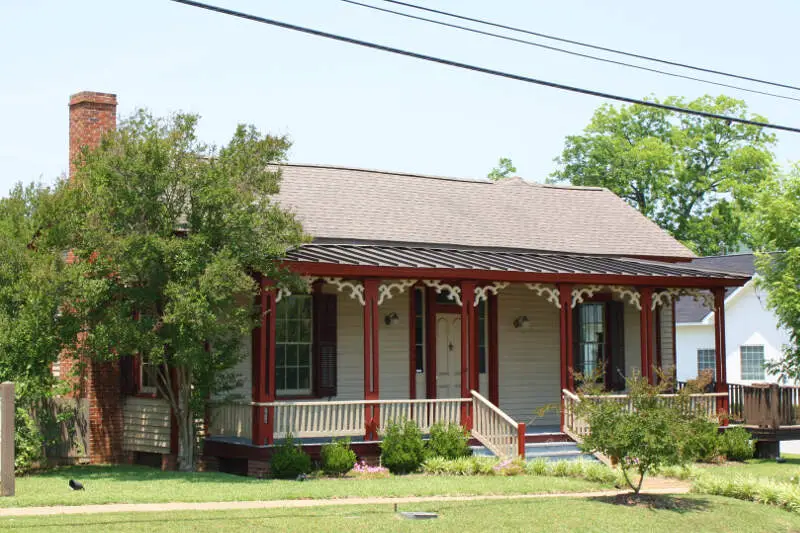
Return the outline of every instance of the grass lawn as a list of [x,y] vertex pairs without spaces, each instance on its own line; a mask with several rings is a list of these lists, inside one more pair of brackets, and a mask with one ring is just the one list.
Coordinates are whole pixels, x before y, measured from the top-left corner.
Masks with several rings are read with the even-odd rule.
[[787,459],[785,463],[778,463],[774,460],[760,459],[752,459],[742,463],[728,463],[723,465],[711,466],[705,466],[701,469],[706,473],[718,476],[730,476],[743,475],[761,478],[767,478],[775,480],[788,482],[791,477],[800,475],[800,455],[784,455],[783,457]]
[[432,520],[408,520],[397,517],[390,505],[244,511],[148,513],[58,516],[0,519],[0,530],[18,530],[44,532],[145,531],[150,533],[196,531],[248,532],[253,531],[319,531],[323,532],[362,531],[437,531],[462,533],[479,531],[574,532],[630,532],[655,531],[736,532],[787,532],[800,530],[800,516],[776,508],[720,497],[689,495],[666,499],[675,508],[661,509],[622,506],[600,498],[577,499],[556,498],[532,501],[487,501],[417,504],[401,506],[399,511],[436,511],[440,518]]
[[[506,477],[478,476],[457,477],[412,475],[379,479],[316,479],[303,482],[276,480],[262,480],[218,473],[194,473],[162,472],[152,468],[133,466],[84,466],[60,468],[41,474],[17,478],[15,497],[0,498],[0,507],[124,503],[231,501],[388,496],[463,495],[575,492],[609,489],[613,486],[572,478],[525,476]],[[87,488],[83,491],[70,491],[67,481],[72,478],[81,481]]]

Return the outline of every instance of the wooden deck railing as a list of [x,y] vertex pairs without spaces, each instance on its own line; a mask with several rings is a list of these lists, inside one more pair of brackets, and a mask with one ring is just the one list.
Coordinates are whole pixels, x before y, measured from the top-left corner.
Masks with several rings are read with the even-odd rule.
[[473,422],[472,435],[497,456],[504,457],[525,456],[525,424],[517,422],[477,392],[471,391],[473,406]]
[[799,424],[798,414],[800,414],[800,387],[794,386],[781,386],[777,384],[756,384],[749,386],[736,386],[741,395],[742,414],[741,422],[746,425],[755,427],[776,429],[782,426],[793,426]]

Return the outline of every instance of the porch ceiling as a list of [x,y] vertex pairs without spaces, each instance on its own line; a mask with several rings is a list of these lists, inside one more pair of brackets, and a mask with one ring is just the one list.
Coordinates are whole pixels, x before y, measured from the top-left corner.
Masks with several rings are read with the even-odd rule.
[[704,269],[689,265],[630,258],[499,250],[428,247],[408,245],[388,245],[325,243],[309,243],[289,252],[285,260],[291,263],[303,263],[309,268],[311,264],[398,270],[411,277],[413,273],[408,269],[418,269],[422,271],[441,270],[443,274],[459,271],[484,271],[493,273],[526,274],[546,276],[563,275],[567,277],[582,276],[599,276],[665,279],[673,279],[677,282],[692,280],[707,280],[716,285],[742,285],[751,277],[745,274]]

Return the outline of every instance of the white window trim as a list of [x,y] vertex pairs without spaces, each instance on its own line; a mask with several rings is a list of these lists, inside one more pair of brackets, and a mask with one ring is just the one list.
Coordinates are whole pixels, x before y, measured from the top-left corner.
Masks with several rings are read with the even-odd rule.
[[716,348],[696,348],[696,367],[698,378],[701,372],[699,366],[700,356],[699,351],[709,351],[715,354],[714,355],[713,366],[709,368],[703,370],[712,370],[716,374]]
[[[742,381],[748,381],[759,382],[767,379],[767,371],[764,366],[766,362],[766,354],[765,345],[761,344],[745,344],[739,346],[739,353],[740,375]],[[761,369],[762,375],[758,378],[744,377],[744,365],[742,349],[744,348],[760,348],[762,356],[762,365]]]
[[314,356],[313,352],[314,346],[314,323],[313,300],[313,296],[308,296],[312,298],[312,310],[310,320],[311,324],[311,328],[310,332],[311,336],[309,343],[284,342],[276,343],[286,346],[291,346],[300,345],[304,346],[308,344],[310,350],[309,373],[309,387],[305,389],[281,389],[276,387],[276,396],[284,397],[289,396],[311,396],[314,392],[314,375],[315,371],[314,366]]

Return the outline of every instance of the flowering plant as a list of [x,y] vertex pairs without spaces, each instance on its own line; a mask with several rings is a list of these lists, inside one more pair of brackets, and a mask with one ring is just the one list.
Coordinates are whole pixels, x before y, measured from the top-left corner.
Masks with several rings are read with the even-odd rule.
[[372,479],[389,477],[389,471],[387,468],[380,466],[370,466],[363,459],[355,464],[348,474],[348,476],[353,477]]

